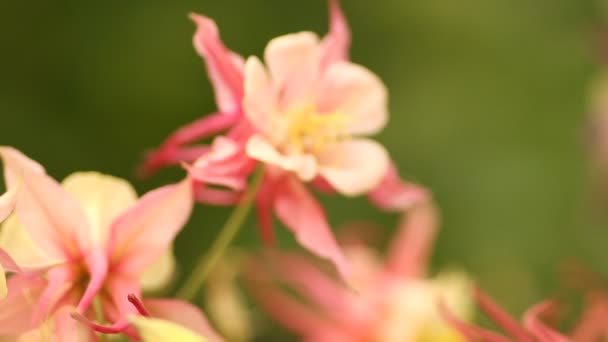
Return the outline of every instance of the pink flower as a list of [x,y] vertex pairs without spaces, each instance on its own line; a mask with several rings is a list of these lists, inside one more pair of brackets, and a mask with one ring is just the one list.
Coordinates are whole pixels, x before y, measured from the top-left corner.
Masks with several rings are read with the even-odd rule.
[[352,196],[367,193],[379,184],[389,165],[388,153],[377,142],[357,136],[378,133],[387,121],[387,92],[379,78],[363,67],[347,61],[327,61],[324,45],[313,32],[302,32],[273,39],[267,46],[264,54],[268,69],[255,57],[250,57],[245,64],[245,96],[243,102],[246,115],[256,129],[256,133],[247,141],[247,154],[253,158],[296,175],[300,181],[308,182],[317,177],[323,178],[334,189],[343,195]]
[[[387,121],[386,90],[379,78],[363,67],[349,62],[350,31],[337,0],[330,0],[330,31],[322,40],[318,39],[314,33],[307,32],[276,38],[269,43],[265,53],[268,71],[256,57],[249,58],[245,66],[241,58],[227,49],[220,41],[217,28],[211,19],[197,15],[190,16],[198,24],[194,40],[195,47],[205,61],[215,92],[219,111],[179,130],[168,138],[157,151],[149,155],[143,169],[149,173],[162,166],[181,162],[195,181],[195,197],[198,202],[216,205],[238,205],[252,171],[261,160],[265,165],[264,179],[256,200],[260,232],[266,245],[275,243],[272,224],[274,214],[293,232],[301,245],[316,254],[332,261],[344,277],[348,278],[348,266],[334,238],[323,209],[305,185],[309,182],[318,189],[350,196],[368,194],[373,203],[384,209],[401,211],[422,196],[418,187],[403,183],[390,163],[387,153],[380,144],[362,137],[379,131]],[[192,142],[226,130],[225,135],[215,138],[211,146],[186,147]]]
[[446,308],[442,309],[444,318],[470,340],[489,342],[505,342],[514,340],[518,342],[589,342],[602,341],[608,338],[607,318],[608,314],[608,295],[603,291],[594,290],[588,293],[585,300],[586,304],[580,319],[568,333],[559,332],[554,326],[560,317],[559,306],[555,300],[545,300],[531,307],[525,312],[521,323],[514,318],[488,295],[478,288],[475,292],[475,300],[483,312],[500,328],[510,337],[486,329],[465,323],[456,317]]
[[[92,172],[73,173],[60,184],[47,175],[42,166],[11,147],[0,147],[0,156],[3,161],[7,187],[9,191],[20,184],[14,214],[4,224],[0,238],[0,262],[6,270],[17,273],[8,280],[8,297],[0,302],[0,335],[44,334],[61,335],[63,326],[74,324],[69,315],[74,310],[89,318],[94,317],[91,305],[94,298],[98,298],[106,320],[114,323],[113,329],[117,332],[127,329],[125,314],[135,311],[126,300],[128,293],[140,294],[142,288],[147,289],[163,286],[171,277],[173,266],[171,243],[190,215],[192,204],[192,192],[190,179],[151,191],[138,200],[135,192],[127,182],[121,179]],[[163,312],[170,315],[172,307],[180,307],[181,303],[165,302]]]
[[[401,223],[398,234],[391,244],[387,259],[383,261],[375,251],[357,239],[343,246],[352,267],[354,289],[345,287],[343,283],[306,258],[293,254],[269,255],[267,269],[260,267],[259,262],[248,268],[249,287],[254,297],[270,316],[282,325],[308,341],[462,341],[457,331],[444,322],[436,304],[441,300],[463,320],[470,316],[470,285],[467,277],[457,272],[440,273],[436,278],[426,278],[426,267],[432,243],[436,232],[437,218],[433,206],[425,203],[414,206]],[[289,294],[294,291],[298,294],[297,298]],[[287,286],[291,291],[284,291]]]

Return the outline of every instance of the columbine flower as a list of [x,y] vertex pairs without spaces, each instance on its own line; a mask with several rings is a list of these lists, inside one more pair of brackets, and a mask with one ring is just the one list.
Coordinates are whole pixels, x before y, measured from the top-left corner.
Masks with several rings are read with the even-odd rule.
[[245,88],[244,107],[246,116],[258,131],[247,143],[247,154],[269,165],[294,173],[302,181],[310,181],[317,177],[322,177],[336,190],[345,195],[358,195],[368,192],[379,184],[387,169],[389,158],[383,146],[371,140],[361,138],[357,136],[378,133],[387,121],[386,89],[378,77],[363,67],[347,61],[327,62],[321,40],[312,32],[302,32],[273,39],[267,46],[264,54],[268,69],[255,57],[250,57],[245,64]]
[[[159,167],[181,162],[195,181],[195,199],[201,203],[217,205],[236,205],[240,203],[249,177],[259,161],[266,163],[263,183],[256,197],[259,226],[263,241],[269,245],[274,243],[272,220],[275,214],[296,236],[301,245],[316,254],[332,261],[343,276],[348,277],[348,267],[331,231],[323,210],[304,184],[310,182],[315,188],[350,196],[368,193],[373,203],[387,210],[403,210],[422,195],[417,187],[401,182],[393,168],[383,147],[374,141],[362,137],[379,131],[387,121],[386,90],[379,78],[366,69],[348,61],[350,31],[337,0],[330,0],[330,31],[321,41],[310,31],[271,40],[265,54],[268,71],[255,56],[248,60],[245,67],[242,58],[228,50],[220,40],[215,22],[203,16],[191,15],[197,26],[194,42],[195,48],[205,61],[215,92],[219,111],[182,128],[168,138],[158,150],[150,154],[143,168],[148,174]],[[211,146],[187,144],[226,130],[225,136],[216,137]],[[208,185],[220,185],[222,189]]]
[[[455,272],[442,273],[434,278],[425,278],[427,259],[436,229],[436,219],[434,209],[427,205],[420,205],[411,209],[402,223],[398,235],[390,247],[388,258],[384,261],[369,247],[359,244],[352,244],[344,248],[353,268],[354,292],[304,257],[285,254],[269,258],[270,270],[263,270],[259,267],[250,267],[248,275],[251,291],[260,304],[274,319],[306,340],[321,341],[463,341],[459,334],[442,319],[438,309],[438,303],[442,302],[464,320],[470,316],[470,283],[465,275]],[[284,289],[285,285],[297,293],[298,299],[291,296]]]
[[[46,174],[43,167],[11,147],[0,147],[0,156],[3,160],[6,183],[9,190],[20,184],[14,214],[4,224],[0,238],[0,245],[3,249],[0,260],[6,270],[17,273],[8,280],[8,297],[0,302],[0,335],[40,334],[61,334],[65,325],[73,323],[68,313],[73,310],[89,318],[94,318],[91,302],[98,297],[105,320],[116,324],[107,330],[118,332],[127,328],[125,315],[134,310],[126,301],[127,293],[139,294],[142,288],[160,287],[171,277],[173,262],[170,249],[171,243],[188,218],[192,207],[191,183],[189,179],[151,191],[138,200],[135,192],[126,181],[94,172],[75,173],[65,179],[61,185]],[[163,312],[170,314],[173,307],[181,307],[179,303],[165,302]]]

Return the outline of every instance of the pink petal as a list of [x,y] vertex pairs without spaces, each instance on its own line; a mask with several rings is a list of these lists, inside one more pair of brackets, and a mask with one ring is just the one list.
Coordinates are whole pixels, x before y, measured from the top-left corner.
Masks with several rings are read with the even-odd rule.
[[379,185],[368,194],[370,200],[373,204],[381,209],[389,211],[397,211],[402,212],[419,202],[423,202],[427,200],[429,196],[426,190],[420,186],[402,181],[399,176],[395,166],[391,164]]
[[254,159],[279,167],[284,170],[291,171],[295,173],[298,177],[304,181],[309,181],[315,178],[318,171],[318,167],[316,159],[313,155],[307,154],[286,155],[281,153],[268,139],[260,135],[254,135],[248,140],[246,148],[247,155]]
[[[281,110],[285,110],[296,109],[310,102],[311,90],[319,77],[320,59],[320,44],[317,36],[311,32],[301,32],[299,33],[289,34],[272,39],[268,44],[264,52],[264,58],[269,71],[274,89],[279,92],[279,104]],[[246,80],[250,75],[246,71]],[[249,97],[249,93],[246,89],[246,97]]]
[[534,340],[518,322],[495,302],[495,301],[480,289],[478,287],[475,292],[475,299],[482,310],[486,313],[489,318],[519,342],[534,342]]
[[321,270],[319,265],[315,265],[305,258],[300,255],[293,253],[269,254],[271,269],[276,275],[280,281],[290,285],[293,289],[297,290],[299,295],[306,298],[318,307],[331,312],[338,310],[344,305],[347,299],[344,294],[351,291],[337,282],[335,278],[330,276]]
[[164,145],[157,149],[147,153],[142,164],[137,167],[136,174],[139,179],[145,179],[150,177],[160,170],[161,168],[174,165],[178,165],[183,162],[191,162],[203,155],[209,152],[209,146],[203,145],[199,146],[185,147]]
[[251,123],[255,126],[257,130],[266,135],[271,135],[276,125],[277,116],[279,109],[277,90],[273,84],[265,68],[257,57],[251,57],[247,59],[245,66],[245,93],[243,101],[243,106],[245,114]]
[[40,295],[36,308],[31,319],[36,325],[42,323],[47,316],[54,310],[56,306],[63,298],[76,284],[76,275],[73,269],[68,266],[60,266],[52,269],[47,272],[48,283],[44,290]]
[[345,280],[349,279],[350,273],[349,266],[342,252],[336,242],[323,210],[318,203],[298,180],[290,176],[286,176],[277,186],[274,206],[276,214],[279,218],[295,235],[298,242],[313,253],[319,256],[330,260],[336,267],[339,273]]
[[227,137],[220,136],[215,139],[211,148],[210,152],[198,158],[193,165],[184,164],[183,166],[187,169],[191,177],[200,182],[228,187],[238,191],[243,190],[246,186],[247,178],[255,168],[257,162],[246,155],[244,145]]
[[108,260],[103,250],[94,249],[86,256],[85,260],[89,273],[89,282],[81,299],[76,309],[81,312],[86,312],[94,298],[98,294],[105,282],[108,271]]
[[74,199],[65,192],[57,182],[43,172],[39,165],[15,149],[5,147],[0,149],[0,155],[4,162],[4,168],[9,188],[15,185],[20,176],[21,182],[15,210],[17,216],[32,238],[50,257],[76,257],[79,251],[89,249],[90,241],[88,221],[83,210]]
[[268,273],[257,265],[252,265],[246,274],[247,284],[249,291],[258,305],[273,319],[288,329],[304,336],[314,335],[318,331],[330,330],[335,324],[322,314],[305,305],[300,301],[293,298],[272,283]]
[[243,193],[231,191],[211,188],[203,184],[198,184],[195,188],[194,193],[194,197],[197,202],[209,205],[228,206],[232,206],[237,205],[240,200]]
[[147,193],[130,209],[112,224],[109,251],[113,263],[117,264],[118,269],[129,274],[137,274],[160,257],[169,247],[177,234],[183,227],[188,219],[193,205],[192,182],[188,178],[179,183],[162,187]]
[[346,20],[339,3],[339,0],[329,0],[329,33],[323,38],[322,45],[322,65],[326,66],[339,61],[345,61],[349,59],[349,50],[351,42],[351,35],[349,26]]
[[389,165],[389,158],[387,153],[383,146],[373,140],[363,139],[355,139],[330,145],[318,156],[319,170],[319,174],[338,192],[344,195],[350,196],[354,196],[362,194],[372,190],[380,183]]
[[526,312],[524,316],[524,326],[537,338],[539,342],[568,342],[571,340],[548,326],[541,320],[540,316],[553,313],[555,309],[555,302],[551,301],[545,301],[535,305]]
[[6,192],[0,196],[0,223],[6,219],[12,212],[15,206],[16,201],[19,187],[17,184],[17,186],[13,186]]
[[65,306],[53,315],[54,330],[53,331],[53,341],[70,342],[97,341],[97,336],[90,330],[81,324],[71,316],[74,308]]
[[0,306],[3,310],[0,310],[0,335],[20,334],[34,328],[32,317],[36,308],[37,300],[40,296],[46,285],[46,281],[42,278],[33,276],[16,275],[8,278],[8,293],[7,297],[0,301]]
[[144,162],[139,168],[138,175],[143,178],[149,177],[159,169],[166,166],[175,165],[184,162],[192,162],[204,154],[209,150],[208,146],[201,146],[185,147],[185,145],[221,132],[228,129],[234,125],[239,119],[239,115],[232,115],[219,112],[208,115],[201,118],[178,129],[165,140],[160,148],[149,153],[146,157]]
[[203,314],[196,306],[184,301],[169,299],[147,299],[144,303],[152,317],[159,318],[171,321],[189,329],[208,339],[213,342],[218,342],[223,340],[211,325]]
[[493,332],[467,323],[462,320],[451,312],[444,303],[439,303],[439,311],[442,317],[451,327],[459,332],[469,341],[499,342],[510,342],[512,340]]
[[404,278],[415,277],[419,277],[425,274],[432,248],[438,229],[438,214],[436,209],[432,203],[423,203],[409,210],[400,221],[397,235],[390,246],[389,255],[387,261],[387,266],[389,270]]
[[113,325],[119,328],[123,322],[127,321],[128,315],[133,314],[138,314],[137,308],[132,305],[128,298],[132,295],[141,299],[141,291],[138,278],[126,276],[109,276],[106,282],[105,287],[109,296],[103,296],[104,300],[102,305],[106,319],[113,323]]
[[318,84],[316,104],[319,112],[337,112],[347,116],[346,128],[347,132],[356,135],[363,134],[367,135],[377,133],[388,123],[388,94],[385,86],[378,76],[362,66],[347,62],[335,62],[328,66]]
[[204,16],[194,14],[190,14],[190,19],[197,25],[197,29],[193,39],[193,43],[195,48],[199,54],[205,61],[207,67],[207,71],[214,88],[218,107],[223,112],[230,113],[238,110],[243,94],[243,72],[242,59],[227,49],[220,39],[218,30],[214,21]]

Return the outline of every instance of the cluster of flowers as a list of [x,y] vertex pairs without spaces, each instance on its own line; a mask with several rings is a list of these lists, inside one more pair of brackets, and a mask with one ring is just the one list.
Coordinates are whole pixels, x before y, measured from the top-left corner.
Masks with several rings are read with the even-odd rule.
[[[169,165],[182,165],[188,174],[182,181],[150,191],[140,198],[125,180],[94,172],[76,172],[58,184],[39,164],[12,147],[0,147],[7,191],[0,198],[0,221],[4,221],[0,237],[0,338],[19,341],[94,341],[108,334],[121,334],[137,341],[222,341],[200,310],[186,301],[143,297],[146,292],[165,287],[173,277],[172,242],[188,220],[195,203],[234,206],[236,211],[200,269],[186,282],[179,296],[187,300],[194,297],[218,259],[226,258],[226,246],[251,207],[255,207],[260,235],[267,246],[274,246],[274,216],[293,233],[298,243],[316,257],[273,249],[258,255],[248,255],[238,267],[254,300],[276,321],[304,339],[314,341],[462,341],[466,340],[507,341],[506,337],[469,324],[475,301],[507,334],[518,341],[592,341],[608,331],[599,319],[608,308],[605,298],[593,300],[578,329],[569,338],[543,321],[556,307],[551,301],[533,306],[520,325],[481,291],[474,288],[466,275],[452,271],[428,277],[426,267],[438,225],[438,215],[429,192],[422,187],[402,180],[384,147],[365,137],[379,132],[388,121],[387,91],[381,80],[368,69],[349,61],[350,30],[337,1],[329,1],[330,17],[329,33],[321,39],[309,31],[277,37],[266,46],[263,62],[256,57],[244,58],[224,47],[214,21],[201,15],[190,15],[197,27],[193,46],[205,62],[219,111],[175,131],[159,148],[148,155],[139,172],[145,177]],[[310,189],[325,194],[338,194],[347,197],[366,195],[378,209],[403,215],[384,259],[370,243],[369,229],[344,229],[339,239],[334,236],[324,211]],[[196,144],[202,139],[213,137],[211,145]],[[219,302],[220,310],[226,312],[231,303]]]

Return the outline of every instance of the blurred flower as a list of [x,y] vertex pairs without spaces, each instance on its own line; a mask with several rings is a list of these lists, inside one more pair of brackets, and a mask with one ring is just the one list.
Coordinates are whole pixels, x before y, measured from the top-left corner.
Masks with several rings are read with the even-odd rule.
[[220,332],[228,341],[248,341],[252,340],[254,332],[254,328],[250,311],[246,304],[246,300],[242,291],[238,285],[237,281],[243,260],[245,256],[238,252],[234,251],[229,251],[220,263],[214,270],[206,282],[205,293],[206,311]]
[[467,338],[476,341],[499,342],[513,341],[524,342],[592,342],[605,341],[608,337],[608,294],[604,292],[592,292],[587,295],[585,308],[577,324],[566,334],[560,332],[554,327],[558,321],[560,315],[558,302],[551,300],[546,300],[535,305],[528,309],[523,316],[522,324],[520,323],[502,308],[489,296],[480,289],[475,290],[475,300],[485,314],[510,337],[505,336],[489,330],[462,322],[451,313],[449,309],[444,308],[443,313],[447,320]]
[[[64,324],[72,324],[72,319],[61,313],[63,308],[71,308],[88,318],[96,317],[92,305],[94,298],[98,298],[103,317],[114,324],[109,330],[120,331],[126,329],[126,315],[134,309],[125,301],[127,293],[139,294],[142,288],[155,288],[163,285],[170,279],[174,265],[171,250],[171,243],[190,215],[192,204],[191,184],[189,179],[151,191],[138,200],[135,192],[125,180],[92,172],[73,173],[60,184],[46,174],[42,166],[11,147],[0,147],[0,156],[4,163],[4,173],[9,191],[20,183],[14,214],[5,222],[0,237],[1,256],[0,261],[6,270],[17,273],[8,280],[9,297],[0,302],[0,335],[15,335],[36,333],[61,334]],[[164,303],[164,312],[169,315],[172,305]]]
[[[430,204],[418,204],[406,215],[400,224],[398,234],[391,244],[387,258],[383,262],[375,251],[364,245],[354,243],[343,247],[353,268],[353,283],[357,287],[350,289],[305,257],[294,254],[272,254],[265,260],[269,265],[267,269],[260,267],[259,261],[254,261],[248,269],[247,277],[253,296],[274,320],[307,340],[320,341],[463,341],[459,334],[443,320],[437,305],[441,302],[466,321],[471,316],[470,282],[466,276],[459,272],[444,272],[431,279],[425,276],[430,251],[436,232],[437,220],[435,210]],[[298,295],[292,296],[293,290]]]

